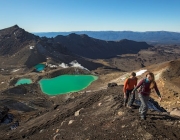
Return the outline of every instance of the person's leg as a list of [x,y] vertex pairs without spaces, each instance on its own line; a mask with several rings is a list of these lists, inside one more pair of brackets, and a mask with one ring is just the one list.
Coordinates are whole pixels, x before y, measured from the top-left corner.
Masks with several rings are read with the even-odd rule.
[[139,110],[141,114],[141,118],[144,119],[146,118],[147,110],[148,112],[148,104],[149,96],[145,96],[141,94],[139,94],[139,98],[141,102],[141,105]]
[[[139,113],[141,113],[143,106],[142,101],[139,108]],[[141,102],[141,94],[139,92],[138,95]]]
[[142,109],[142,103],[139,108],[139,113],[141,113]]
[[135,93],[132,93],[132,89],[130,92],[130,96],[129,94],[130,98],[130,101],[129,99],[128,105],[130,108],[133,104],[135,99]]
[[126,90],[126,98],[124,98],[124,106],[126,106],[129,98],[129,90]]
[[149,96],[144,96],[145,101],[146,105],[145,109],[144,110],[144,116],[146,117],[148,110],[148,106]]

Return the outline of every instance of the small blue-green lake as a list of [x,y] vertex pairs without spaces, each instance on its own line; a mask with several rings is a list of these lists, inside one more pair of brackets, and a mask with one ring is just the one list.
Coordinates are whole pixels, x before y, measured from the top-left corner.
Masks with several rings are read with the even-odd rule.
[[43,70],[44,70],[45,66],[45,64],[38,64],[34,67],[37,69],[35,70],[39,72]]
[[24,84],[31,84],[33,82],[31,81],[33,80],[24,78],[19,80],[18,80],[16,84],[14,85],[16,86]]
[[55,95],[64,94],[72,92],[76,92],[84,89],[89,86],[92,82],[98,79],[98,77],[91,75],[63,75],[50,79],[41,79],[39,82],[42,92],[49,95]]

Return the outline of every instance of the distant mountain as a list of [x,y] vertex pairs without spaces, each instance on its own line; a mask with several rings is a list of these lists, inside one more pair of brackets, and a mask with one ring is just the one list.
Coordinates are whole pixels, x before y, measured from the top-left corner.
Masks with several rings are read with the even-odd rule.
[[54,62],[63,63],[61,62],[67,63],[72,62],[70,61],[76,60],[82,65],[90,70],[96,68],[101,65],[87,60],[70,52],[66,47],[59,43],[53,42],[53,40],[49,38],[43,38],[36,36],[33,34],[29,33],[23,29],[16,25],[14,26],[0,30],[0,67],[14,67],[12,66],[20,67],[25,65],[29,68],[30,68],[41,62],[45,62],[48,60],[45,58],[50,58]]
[[2,66],[7,65],[26,65],[29,67],[30,67],[38,63],[46,60],[46,58],[41,54],[37,51],[35,51],[34,47],[41,39],[40,37],[36,36],[33,34],[27,32],[23,29],[16,25],[5,29],[0,30],[0,50],[1,64]]
[[91,37],[98,39],[109,41],[116,41],[124,39],[132,40],[137,41],[144,41],[153,44],[180,44],[180,33],[176,32],[158,31],[141,32],[123,31],[76,31],[74,32],[49,32],[35,33],[33,34],[37,35],[41,37],[43,36],[50,37],[55,37],[58,35],[68,35],[72,33],[81,34],[86,34]]
[[74,60],[76,60],[83,66],[91,70],[103,65],[100,65],[86,58],[97,59],[103,59],[115,57],[120,54],[133,53],[137,54],[140,50],[150,48],[148,47],[153,47],[144,42],[138,42],[125,39],[118,41],[107,41],[96,39],[84,34],[83,35],[73,34],[75,33],[65,36],[59,35],[54,38],[40,37],[35,35],[28,32],[16,25],[14,26],[0,30],[0,61],[1,59],[0,67],[4,67],[5,65],[8,67],[15,66],[19,67],[26,66],[30,68],[39,63],[47,61],[47,57],[52,59],[49,59],[56,63],[68,63]]
[[142,49],[146,49],[153,46],[151,46],[144,42],[138,42],[125,39],[124,40],[116,41],[106,41],[93,38],[90,37],[84,34],[82,35],[78,35],[74,33],[71,34],[67,36],[65,36],[59,35],[54,38],[54,42],[56,43],[60,43],[70,50],[74,54],[88,58],[97,59],[102,59],[114,57],[121,54],[132,53],[137,53]]
[[36,36],[33,34],[27,32],[23,29],[19,28],[16,24],[15,26],[12,26],[12,27],[1,30],[0,31],[0,54],[3,55],[9,54],[10,55],[15,53],[26,46],[32,43],[33,41],[36,42],[41,38],[37,36]]

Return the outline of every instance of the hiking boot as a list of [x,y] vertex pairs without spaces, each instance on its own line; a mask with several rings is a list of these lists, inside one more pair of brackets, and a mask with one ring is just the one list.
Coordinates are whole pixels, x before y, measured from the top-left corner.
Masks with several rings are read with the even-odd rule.
[[17,120],[10,128],[11,130],[15,130],[19,125],[19,122]]
[[132,106],[127,105],[128,108],[131,109],[132,109]]

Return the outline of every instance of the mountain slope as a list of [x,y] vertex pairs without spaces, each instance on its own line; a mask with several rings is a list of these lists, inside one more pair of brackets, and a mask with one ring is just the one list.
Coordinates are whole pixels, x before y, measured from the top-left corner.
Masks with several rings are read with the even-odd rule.
[[[29,67],[30,67],[38,63],[46,60],[44,56],[36,51],[35,48],[36,45],[40,39],[40,37],[39,37],[27,32],[23,29],[16,25],[2,30],[0,30],[0,52],[1,62],[1,66],[10,65],[17,65],[15,66],[25,65],[25,64]],[[32,63],[28,63],[29,59],[33,59]]]
[[13,130],[8,130],[8,125],[0,128],[0,138],[6,140],[15,140],[24,139],[37,140],[41,139],[46,140],[51,139],[56,140],[60,139],[71,140],[75,139],[82,140],[88,139],[93,140],[97,139],[98,140],[106,139],[110,140],[119,139],[144,139],[148,140],[155,139],[177,139],[180,137],[179,128],[180,127],[179,118],[170,116],[166,113],[154,111],[153,110],[148,112],[147,120],[145,121],[140,120],[138,110],[138,106],[134,106],[134,108],[130,109],[123,107],[123,99],[122,86],[110,88],[89,94],[83,94],[83,95],[70,98],[63,102],[59,102],[53,107],[49,106],[45,109],[28,112],[23,112],[22,117],[19,116],[20,125],[17,129]]
[[67,47],[70,51],[80,56],[81,56],[94,59],[102,59],[114,57],[121,54],[130,53],[136,53],[140,51],[142,49],[146,49],[153,46],[151,46],[144,42],[137,42],[125,39],[120,41],[105,41],[92,38],[86,35],[83,35],[71,34],[67,36],[60,36],[60,35],[54,38],[54,42],[58,42],[62,44]]
[[[179,86],[180,78],[180,59],[177,59],[175,60],[163,62],[156,64],[151,65],[146,67],[143,67],[143,69],[136,69],[138,70],[133,69],[132,71],[138,72],[142,70],[145,70],[153,72],[155,75],[155,79],[157,83],[159,89],[162,96],[162,100],[160,103],[160,105],[166,109],[170,113],[173,108],[177,108],[180,109],[180,84]],[[124,83],[124,79],[132,72],[128,71],[130,72],[126,72],[125,74],[120,76],[116,76],[116,79],[115,79],[110,82],[116,82],[120,85],[123,85]],[[154,90],[153,90],[151,94],[151,96],[155,99],[157,99],[157,96]],[[138,77],[139,80],[143,78],[145,78],[146,72]],[[179,117],[180,115],[180,110],[179,112]],[[131,65],[133,65],[132,63]],[[129,63],[130,65],[130,62]]]
[[2,30],[0,30],[0,60],[1,58],[0,68],[9,68],[16,67],[16,68],[25,66],[29,68],[30,68],[41,62],[45,62],[48,60],[45,58],[51,58],[51,62],[54,63],[60,63],[65,62],[63,63],[68,63],[74,60],[77,60],[82,65],[87,68],[91,70],[103,65],[95,63],[85,59],[79,56],[77,56],[72,53],[62,44],[53,42],[53,40],[49,38],[41,38],[25,31],[25,30],[16,25]]
[[0,55],[7,55],[7,54],[11,55],[17,52],[21,49],[22,49],[26,46],[30,45],[32,43],[36,42],[40,39],[39,37],[27,32],[23,29],[19,28],[16,24],[15,26],[12,26],[12,27],[1,30],[0,31]]

